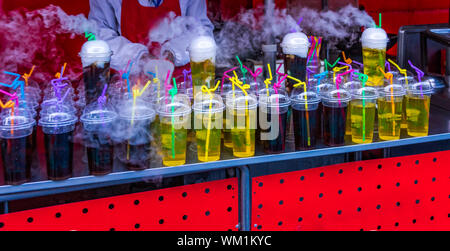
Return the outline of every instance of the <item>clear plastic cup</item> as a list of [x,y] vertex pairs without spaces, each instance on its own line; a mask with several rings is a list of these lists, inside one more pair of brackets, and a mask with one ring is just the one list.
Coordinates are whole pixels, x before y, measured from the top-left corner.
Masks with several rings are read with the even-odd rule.
[[32,155],[30,137],[32,134],[34,125],[36,123],[31,114],[24,110],[25,111],[16,111],[13,113],[5,112],[0,117],[0,137],[1,155],[3,164],[5,183],[8,185],[19,185],[30,181],[31,175],[31,167]]
[[[361,81],[359,81],[353,80],[355,81],[351,81],[344,84],[343,87],[346,90],[352,95],[356,93],[357,91],[363,87],[363,85]],[[347,113],[346,132],[346,136],[350,136],[352,135],[351,124],[351,114],[350,112]],[[349,112],[351,110],[351,103],[350,101],[348,108]]]
[[175,166],[184,165],[186,161],[187,141],[188,131],[191,125],[191,112],[192,112],[188,97],[182,94],[176,94],[173,99],[169,96],[164,98],[161,102],[158,112],[160,120],[161,129],[161,143],[163,158],[163,164],[166,166]]
[[44,134],[44,141],[46,156],[48,178],[52,180],[64,180],[72,177],[73,165],[73,135],[78,118],[65,106],[51,106],[46,108],[41,114],[41,118],[39,121],[39,126],[41,126]]
[[[223,128],[222,133],[223,131],[223,137],[224,147],[231,149],[233,148],[233,145],[231,131],[231,127],[230,120],[231,116],[232,115],[228,114],[228,109],[226,109],[223,115]],[[232,91],[232,88],[231,84],[226,84],[224,83],[223,89],[217,91],[221,96],[224,103],[226,104],[226,102],[227,94]]]
[[363,32],[361,40],[363,49],[363,53],[364,73],[369,77],[368,86],[383,87],[384,83],[383,81],[384,75],[379,69],[380,66],[385,72],[386,52],[387,44],[389,40],[387,34],[383,29],[379,28],[368,28]]
[[332,146],[341,146],[345,144],[345,136],[347,116],[348,109],[348,105],[351,100],[351,94],[347,91],[343,89],[338,90],[333,90],[326,93],[322,95],[323,113],[322,122],[323,120],[323,140],[325,145]]
[[307,150],[315,148],[317,143],[317,137],[320,133],[320,116],[319,105],[321,101],[320,97],[317,93],[313,92],[304,92],[299,89],[294,89],[294,90],[291,96],[293,116],[294,125],[295,143],[296,150]]
[[280,89],[276,91],[272,88],[260,90],[259,95],[259,127],[261,128],[260,139],[265,152],[271,154],[276,154],[285,152],[286,148],[286,140],[287,128],[290,100],[286,92]]
[[377,100],[379,95],[376,89],[372,87],[364,87],[352,93],[352,99],[350,107],[351,119],[352,142],[358,144],[372,143],[375,128],[375,124],[376,110]]
[[193,39],[189,47],[190,60],[194,97],[199,93],[201,93],[201,87],[207,84],[208,88],[212,88],[214,84],[215,77],[216,59],[216,54],[217,46],[213,38],[208,36],[200,36]]
[[105,106],[93,103],[85,108],[84,112],[80,119],[83,124],[84,131],[83,136],[83,140],[87,153],[89,170],[91,175],[105,175],[111,173],[113,170],[114,156],[114,146],[111,135],[113,134],[114,124],[117,120],[118,116],[116,112],[108,105]]
[[153,138],[151,130],[151,125],[155,119],[155,112],[150,104],[146,102],[138,101],[134,104],[132,100],[124,101],[117,107],[119,118],[118,127],[113,130],[114,134],[114,141],[118,142],[118,147],[117,154],[119,159],[129,170],[136,171],[144,170],[150,168],[153,155],[152,148],[152,142]]
[[429,121],[431,100],[431,96],[433,93],[433,87],[429,81],[426,81],[413,84],[408,86],[406,98],[406,105],[407,127],[407,131],[409,136],[414,137],[421,137],[428,136],[429,130]]
[[[306,74],[307,58],[310,45],[311,45],[308,38],[305,33],[299,32],[294,33],[290,33],[285,36],[281,44],[284,56],[284,72],[289,75],[302,81],[306,81]],[[286,92],[290,95],[294,88],[295,83],[296,82],[290,79],[287,79],[286,84]],[[272,72],[276,71],[272,68]]]
[[406,93],[405,89],[400,85],[389,85],[380,91],[380,95],[378,99],[378,126],[379,136],[381,140],[389,141],[390,140],[396,140],[400,139],[401,128],[403,108],[403,100]]
[[223,111],[225,110],[225,106],[220,96],[215,94],[207,94],[203,93],[197,95],[193,108],[194,114],[194,127],[196,135],[198,161],[205,162],[216,161],[220,160],[221,148],[221,142],[223,122]]
[[81,59],[83,68],[83,79],[85,87],[86,100],[87,104],[95,102],[102,92],[105,84],[109,84],[110,80],[110,64],[112,52],[109,46],[105,41],[99,40],[92,41],[87,41],[82,47],[80,54]]
[[238,158],[247,157],[251,157],[255,155],[255,138],[257,126],[257,112],[258,102],[256,96],[250,94],[246,96],[244,92],[235,90],[227,94],[226,103],[227,111],[227,115],[229,115],[229,123],[231,126],[231,130],[233,145],[233,155]]

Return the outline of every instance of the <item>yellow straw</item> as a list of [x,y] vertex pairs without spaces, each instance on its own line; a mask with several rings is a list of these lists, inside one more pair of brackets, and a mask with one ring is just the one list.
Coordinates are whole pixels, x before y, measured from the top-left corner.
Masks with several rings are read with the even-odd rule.
[[[242,85],[244,86],[240,85],[243,84],[239,79],[235,78],[230,80],[234,83],[232,84],[235,85],[240,89],[241,89],[245,96],[246,96],[247,98],[248,94],[246,90],[247,89],[251,88],[250,87],[249,85]],[[246,125],[247,123],[249,127],[250,126],[249,115],[248,103],[248,99],[246,99],[246,104],[245,102],[246,108],[246,115],[245,113],[246,119]],[[246,130],[246,141],[248,147],[249,143],[251,146],[250,131],[251,130]],[[236,74],[235,75],[236,77]]]
[[210,134],[212,119],[212,113],[211,115],[212,109],[212,103],[213,97],[212,93],[214,93],[217,89],[219,86],[221,81],[219,80],[216,85],[213,89],[208,89],[207,86],[203,85],[202,88],[202,92],[207,92],[210,97],[210,102],[208,116],[208,123],[206,140],[205,153],[205,160],[208,161],[209,153],[209,148]]
[[[392,103],[391,101],[392,106],[393,122],[393,136],[395,136],[395,124],[396,126],[395,117],[395,104],[394,97],[393,88],[391,88],[391,95]],[[393,83],[393,74],[391,73],[385,73],[381,67],[378,67],[378,69],[382,72],[386,79],[390,80],[390,84],[392,87]]]
[[[307,132],[308,142],[308,146],[311,146],[311,140],[310,127],[309,116],[308,109],[309,111],[308,105],[307,98],[306,96],[305,101],[306,116],[307,124]],[[297,82],[298,83],[294,85],[294,88],[297,88],[303,85],[305,94],[306,94],[307,90],[307,84],[304,82],[300,80],[290,76],[287,77]]]
[[269,91],[269,85],[272,83],[273,77],[271,69],[270,64],[266,65],[268,66],[269,75],[270,77],[264,81],[265,85],[266,85],[267,95],[268,96],[270,96]]
[[392,64],[399,70],[400,74],[403,74],[405,77],[405,82],[407,88],[408,86],[407,70],[406,69],[402,69],[394,62],[390,59],[387,60]]

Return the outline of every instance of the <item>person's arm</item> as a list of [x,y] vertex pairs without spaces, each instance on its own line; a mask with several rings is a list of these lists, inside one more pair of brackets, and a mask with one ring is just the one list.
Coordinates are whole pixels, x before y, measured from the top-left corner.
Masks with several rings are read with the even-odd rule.
[[124,37],[120,35],[120,23],[118,19],[120,16],[122,4],[122,0],[90,0],[90,7],[89,20],[95,21],[99,28],[96,35],[99,39],[106,41],[109,45],[113,53],[111,61],[111,67],[116,70],[120,70],[125,69],[129,60],[137,62],[144,56],[148,56],[148,48],[144,45],[136,43],[133,43]]
[[[182,16],[188,16],[196,18],[202,27],[204,34],[202,35],[207,35],[213,37],[213,31],[214,27],[210,20],[208,19],[207,14],[207,9],[206,0],[180,0],[181,12]],[[163,46],[162,51],[170,52],[173,56],[175,65],[180,66],[186,65],[190,61],[189,54],[187,50],[189,45],[188,39],[183,39],[177,38],[168,42]]]

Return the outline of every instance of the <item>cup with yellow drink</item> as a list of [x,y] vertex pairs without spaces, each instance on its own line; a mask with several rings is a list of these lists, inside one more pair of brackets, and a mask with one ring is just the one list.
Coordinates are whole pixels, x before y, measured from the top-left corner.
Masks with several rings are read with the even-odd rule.
[[380,139],[385,141],[392,140],[396,140],[400,139],[401,126],[402,120],[403,104],[403,100],[406,92],[403,86],[393,84],[395,85],[389,85],[380,90],[380,95],[378,99],[378,127],[379,135]]
[[368,86],[379,87],[383,87],[384,83],[384,77],[383,73],[379,69],[380,66],[385,72],[386,55],[386,51],[388,40],[387,33],[383,29],[379,28],[368,28],[363,32],[361,40],[362,44],[363,52],[364,74],[368,75],[369,79],[367,83]]
[[432,84],[428,81],[424,81],[422,82],[416,83],[408,86],[406,97],[406,105],[407,127],[407,131],[409,136],[416,137],[421,137],[428,136],[429,130],[429,118],[430,112],[431,96],[433,93],[433,89]]
[[202,86],[206,84],[207,88],[212,88],[214,84],[215,76],[215,65],[216,51],[217,47],[215,42],[213,38],[208,36],[199,36],[192,41],[189,48],[190,60],[192,79],[193,93],[193,97],[196,97],[197,94],[202,92],[201,91]]

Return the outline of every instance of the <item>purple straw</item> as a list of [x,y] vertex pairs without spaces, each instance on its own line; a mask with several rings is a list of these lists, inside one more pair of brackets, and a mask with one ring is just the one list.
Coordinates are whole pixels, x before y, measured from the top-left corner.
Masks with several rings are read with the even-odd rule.
[[425,75],[423,71],[420,70],[420,69],[413,65],[411,61],[409,59],[408,62],[412,68],[416,71],[419,82],[421,82],[421,78]]
[[391,66],[389,62],[387,61],[386,60],[385,66],[388,70],[388,72],[391,72]]

